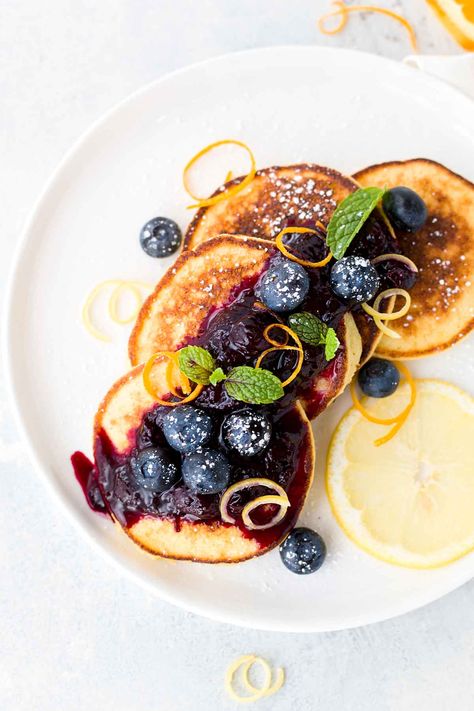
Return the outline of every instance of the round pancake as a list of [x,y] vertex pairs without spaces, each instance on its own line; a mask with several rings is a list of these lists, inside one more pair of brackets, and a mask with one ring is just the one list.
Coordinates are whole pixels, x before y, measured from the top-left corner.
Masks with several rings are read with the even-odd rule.
[[[194,249],[205,241],[224,233],[255,236],[273,241],[281,229],[289,224],[293,226],[307,226],[319,221],[327,225],[336,207],[342,200],[359,187],[354,180],[332,169],[312,164],[299,164],[283,167],[272,167],[259,170],[250,184],[240,192],[212,206],[198,210],[185,234],[184,249]],[[381,333],[372,320],[362,309],[353,314],[362,339],[361,363],[365,362],[373,353],[381,337]],[[372,217],[384,231],[391,231],[377,210]],[[222,187],[238,184],[243,178],[239,176]],[[213,194],[218,194],[224,188],[220,188]]]
[[468,334],[474,325],[474,185],[442,165],[427,159],[420,158],[411,160],[389,162],[371,166],[355,174],[355,178],[361,185],[385,187],[406,186],[416,191],[424,200],[428,209],[428,219],[424,227],[414,234],[396,230],[402,253],[414,260],[419,269],[418,280],[411,290],[412,306],[406,318],[391,322],[390,326],[403,337],[399,340],[383,337],[377,347],[377,353],[388,359],[412,359],[432,354],[446,349]]
[[[277,249],[265,240],[227,235],[204,243],[195,250],[182,253],[173,266],[164,276],[141,309],[129,341],[129,354],[132,365],[146,362],[157,351],[176,350],[198,335],[203,324],[211,311],[229,302],[241,285],[255,283],[271,256],[276,253]],[[322,373],[318,374],[305,386],[300,398],[309,417],[316,417],[339,395],[353,377],[361,357],[361,340],[352,315],[346,313],[337,329],[341,347],[336,356]]]
[[[178,529],[174,519],[144,515],[129,526],[115,514],[110,502],[104,497],[112,518],[133,541],[148,552],[161,557],[210,563],[242,561],[263,553],[277,545],[292,527],[303,505],[313,477],[315,452],[311,427],[301,405],[296,402],[291,411],[292,425],[296,417],[299,421],[298,428],[301,433],[299,450],[295,455],[298,466],[294,481],[295,485],[287,491],[292,505],[282,523],[267,531],[264,544],[249,531],[242,531],[238,526],[225,524],[220,521],[196,522],[181,520]],[[108,457],[120,458],[127,455],[134,446],[134,433],[141,424],[143,417],[156,404],[143,385],[141,364],[114,384],[101,404],[95,418],[94,431],[94,455],[99,474],[99,482],[105,490]],[[157,392],[166,397],[165,363],[158,363],[153,372],[153,385]]]

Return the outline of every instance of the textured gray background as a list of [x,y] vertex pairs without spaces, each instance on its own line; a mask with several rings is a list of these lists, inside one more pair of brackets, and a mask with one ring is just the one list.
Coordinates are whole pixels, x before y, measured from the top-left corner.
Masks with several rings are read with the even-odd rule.
[[[221,679],[228,662],[241,653],[256,652],[287,668],[288,682],[279,694],[258,704],[260,709],[317,711],[469,711],[474,709],[472,670],[474,659],[474,583],[419,611],[382,624],[346,632],[305,636],[252,632],[212,623],[166,605],[124,578],[85,543],[47,494],[29,463],[10,418],[3,386],[0,380],[0,463],[1,489],[0,548],[0,710],[9,711],[205,711],[211,706],[224,710],[238,707],[224,696]],[[1,93],[0,132],[0,188],[3,221],[0,239],[0,276],[2,289],[23,222],[47,176],[74,139],[107,108],[139,86],[175,68],[224,52],[272,44],[313,43],[359,48],[399,59],[410,51],[403,30],[383,17],[352,18],[344,34],[331,38],[320,36],[314,19],[329,6],[326,0],[70,0],[0,0],[0,71]],[[458,49],[421,0],[385,1],[385,6],[403,11],[419,31],[421,50],[428,53],[456,53]]]

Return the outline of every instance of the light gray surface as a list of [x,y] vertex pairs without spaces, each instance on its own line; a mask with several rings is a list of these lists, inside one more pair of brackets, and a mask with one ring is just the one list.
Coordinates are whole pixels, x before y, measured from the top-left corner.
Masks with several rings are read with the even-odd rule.
[[[251,632],[209,622],[165,605],[127,580],[90,548],[57,508],[30,466],[12,423],[3,390],[0,394],[0,466],[2,505],[0,521],[0,708],[5,711],[123,711],[200,710],[237,708],[221,691],[226,664],[241,653],[256,652],[287,668],[288,683],[280,693],[256,707],[281,711],[291,705],[300,711],[473,710],[474,612],[472,603],[473,583],[420,611],[382,624],[347,632],[305,636]],[[129,0],[72,1],[0,0],[1,163],[0,170],[3,221],[0,242],[0,276],[2,289],[23,222],[46,178],[74,139],[107,108],[139,86],[172,69],[228,51],[271,44],[312,43],[348,46],[400,58],[410,51],[403,30],[384,18],[352,18],[344,34],[331,38],[319,36],[314,21],[329,3],[297,0]],[[420,0],[383,3],[405,12],[418,28],[422,52],[455,53],[457,48]]]

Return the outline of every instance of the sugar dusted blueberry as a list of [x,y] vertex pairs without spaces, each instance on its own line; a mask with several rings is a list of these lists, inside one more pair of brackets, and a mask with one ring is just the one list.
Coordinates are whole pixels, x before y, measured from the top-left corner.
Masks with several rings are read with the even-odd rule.
[[286,259],[277,259],[269,268],[263,276],[257,288],[257,295],[266,306],[276,312],[288,312],[297,308],[301,305],[308,294],[310,283],[308,274],[302,266],[296,263]]
[[163,423],[163,431],[168,444],[174,449],[183,454],[188,454],[193,452],[208,442],[212,435],[213,427],[211,417],[201,409],[186,405],[182,405],[174,408],[165,415]]
[[203,449],[185,457],[182,466],[183,479],[186,486],[194,492],[200,494],[214,494],[223,491],[229,485],[231,474],[231,467],[227,459],[224,454],[216,450],[208,449]]
[[177,466],[166,451],[159,447],[153,447],[136,452],[131,458],[130,463],[132,474],[139,487],[146,490],[156,492],[162,492],[171,488],[180,478],[179,471]]
[[299,575],[307,575],[316,572],[322,565],[326,556],[326,546],[323,539],[317,532],[305,527],[300,527],[292,530],[288,536],[280,546],[279,550],[281,559],[284,565],[292,572]]
[[245,409],[232,413],[223,420],[221,432],[223,442],[228,449],[246,458],[253,457],[262,453],[269,445],[271,438],[272,428],[271,423],[264,413],[249,409]]
[[336,262],[332,268],[330,276],[330,283],[332,291],[340,298],[351,304],[356,304],[370,301],[375,295],[379,289],[380,285],[380,280],[376,270],[369,260],[359,256],[347,256]]
[[180,247],[182,240],[182,234],[178,225],[171,219],[164,217],[155,217],[144,225],[140,233],[140,243],[143,250],[150,256],[156,258],[163,258],[172,255]]

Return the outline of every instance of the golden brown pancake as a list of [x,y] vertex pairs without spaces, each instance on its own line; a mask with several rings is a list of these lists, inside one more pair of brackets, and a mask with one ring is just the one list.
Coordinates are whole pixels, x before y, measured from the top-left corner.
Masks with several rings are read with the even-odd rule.
[[[129,343],[129,354],[132,365],[146,362],[157,351],[173,351],[184,345],[197,336],[210,312],[227,303],[242,285],[257,280],[271,256],[277,252],[276,248],[264,240],[224,236],[204,243],[193,252],[189,251],[182,253],[173,266],[164,276],[143,306],[131,335]],[[313,418],[325,409],[332,400],[339,395],[352,378],[359,363],[361,351],[361,340],[351,314],[345,314],[338,328],[338,335],[341,342],[341,348],[325,370],[307,383],[300,398],[309,417]]]
[[[318,220],[326,227],[336,207],[342,200],[359,187],[354,180],[332,169],[312,164],[301,164],[282,167],[272,167],[259,170],[251,183],[240,192],[214,205],[198,210],[185,235],[184,249],[194,249],[202,243],[223,233],[249,235],[272,241],[284,226],[311,226]],[[353,314],[362,339],[361,362],[365,362],[373,352],[382,334],[369,316],[361,309]],[[380,230],[390,235],[390,229],[377,210],[371,218]],[[239,177],[227,183],[225,187],[237,184],[243,179]],[[390,303],[381,307],[390,309]]]
[[[295,469],[292,482],[287,490],[291,505],[283,522],[265,532],[263,538],[256,532],[241,529],[236,525],[225,524],[220,520],[201,521],[197,522],[181,519],[178,526],[175,518],[146,515],[129,522],[121,514],[119,501],[114,504],[111,498],[104,497],[110,512],[115,521],[132,540],[148,552],[161,557],[212,563],[225,562],[238,562],[262,554],[277,545],[292,527],[303,505],[313,477],[315,452],[311,427],[301,406],[296,402],[284,417],[290,418],[291,426],[297,433],[297,447],[294,454]],[[95,438],[94,453],[102,490],[110,489],[110,472],[114,467],[108,465],[119,461],[129,454],[134,445],[135,432],[141,425],[144,415],[151,410],[156,403],[143,387],[142,374],[143,366],[138,366],[115,383],[104,399],[96,415],[94,432]],[[167,396],[165,373],[165,364],[158,363],[153,372],[153,384],[156,391],[163,397]],[[271,472],[262,471],[261,476],[270,476]]]
[[429,355],[446,349],[468,334],[474,326],[474,202],[474,184],[438,163],[427,159],[420,158],[411,160],[389,162],[371,166],[355,174],[354,178],[363,186],[406,186],[417,192],[424,200],[428,209],[428,219],[424,227],[414,234],[396,230],[397,236],[403,253],[414,261],[419,270],[418,280],[411,290],[412,306],[407,316],[389,325],[403,337],[399,340],[383,337],[377,347],[377,353],[391,359],[409,359]]

